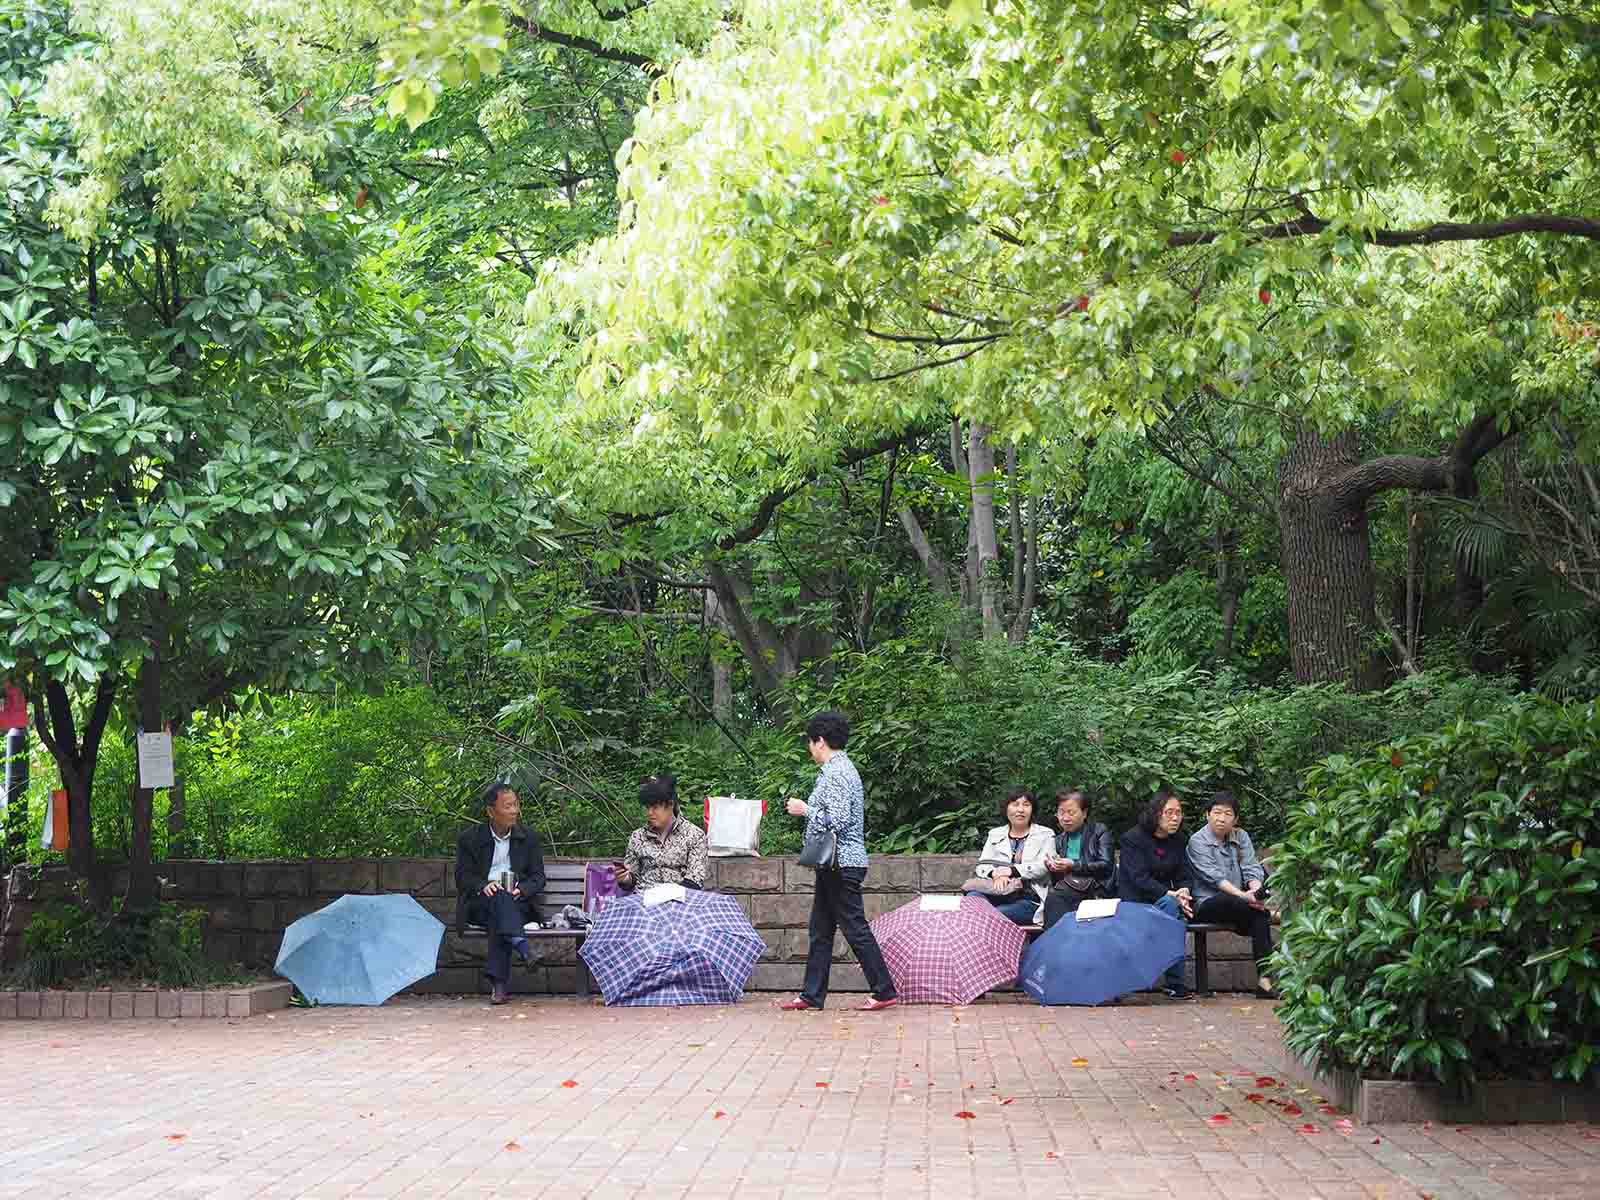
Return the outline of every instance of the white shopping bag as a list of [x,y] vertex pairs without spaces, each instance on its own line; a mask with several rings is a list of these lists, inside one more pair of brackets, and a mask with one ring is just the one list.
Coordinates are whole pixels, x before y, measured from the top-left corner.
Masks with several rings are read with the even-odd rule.
[[765,801],[733,796],[707,797],[705,804],[705,822],[710,856],[759,856],[759,829],[765,809]]

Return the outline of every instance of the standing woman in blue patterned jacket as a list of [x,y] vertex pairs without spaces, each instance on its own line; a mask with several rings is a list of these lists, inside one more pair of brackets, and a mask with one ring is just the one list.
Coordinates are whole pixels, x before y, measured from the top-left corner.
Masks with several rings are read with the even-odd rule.
[[865,917],[862,890],[868,864],[864,835],[864,789],[858,772],[846,752],[850,723],[837,709],[815,714],[805,726],[810,755],[821,770],[808,801],[791,798],[786,802],[789,815],[806,817],[806,839],[820,832],[834,834],[838,851],[833,866],[817,868],[808,933],[810,937],[803,992],[779,1006],[788,1010],[823,1009],[827,995],[835,931],[841,929],[863,969],[872,997],[859,1007],[872,1012],[897,1004],[897,992],[880,949]]

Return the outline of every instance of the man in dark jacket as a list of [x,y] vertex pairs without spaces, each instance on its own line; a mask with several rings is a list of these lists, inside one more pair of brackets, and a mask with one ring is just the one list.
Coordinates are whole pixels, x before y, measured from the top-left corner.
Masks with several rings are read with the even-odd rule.
[[1043,924],[1048,929],[1063,916],[1074,911],[1083,900],[1115,895],[1112,835],[1105,825],[1088,820],[1092,801],[1082,789],[1058,791],[1056,812],[1059,831],[1052,852],[1045,856],[1045,865],[1054,882],[1045,896]]
[[[1183,815],[1181,801],[1171,789],[1163,786],[1139,814],[1138,824],[1123,835],[1119,846],[1118,891],[1120,899],[1149,904],[1181,920],[1192,919],[1191,873],[1185,840],[1178,835]],[[1166,973],[1166,994],[1175,999],[1189,998],[1182,960]]]
[[492,1005],[506,1004],[512,952],[527,962],[529,949],[525,926],[537,917],[537,896],[544,891],[545,879],[542,852],[537,834],[519,823],[520,805],[516,791],[507,783],[492,784],[485,803],[487,820],[465,831],[458,840],[455,876],[458,896],[458,925],[462,917],[488,930],[486,973],[492,982]]

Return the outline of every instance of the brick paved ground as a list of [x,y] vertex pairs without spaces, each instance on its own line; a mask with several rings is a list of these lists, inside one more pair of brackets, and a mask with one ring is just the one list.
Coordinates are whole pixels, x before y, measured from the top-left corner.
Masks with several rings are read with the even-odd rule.
[[1,1026],[0,1197],[391,1197],[402,1196],[791,1198],[953,1200],[979,1196],[1267,1198],[1384,1196],[1593,1198],[1600,1195],[1600,1129],[1585,1126],[1440,1128],[1345,1126],[1292,1085],[1256,1081],[1283,1070],[1269,1005],[1230,998],[1183,1006],[1153,998],[1099,1010],[1044,1010],[1025,1002],[989,1002],[964,1009],[906,1008],[870,1015],[849,1011],[857,996],[824,1013],[781,1014],[764,995],[730,1009],[608,1010],[563,999],[524,1001],[493,1011],[476,999],[414,998],[373,1010],[294,1011],[243,1021],[12,1022]]

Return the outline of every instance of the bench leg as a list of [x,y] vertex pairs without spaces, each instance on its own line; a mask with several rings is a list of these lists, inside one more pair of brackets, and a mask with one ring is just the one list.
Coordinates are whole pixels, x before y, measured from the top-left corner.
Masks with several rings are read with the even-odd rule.
[[588,999],[591,993],[591,974],[584,959],[577,951],[581,951],[585,939],[581,938],[576,939],[575,950],[575,959],[577,967],[576,984],[576,996],[581,999]]
[[1208,975],[1207,936],[1204,931],[1194,931],[1192,935],[1194,939],[1195,955],[1196,992],[1203,996],[1211,996]]

